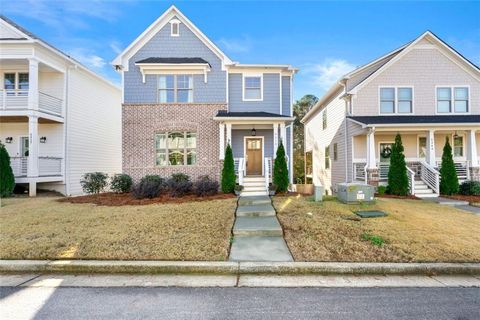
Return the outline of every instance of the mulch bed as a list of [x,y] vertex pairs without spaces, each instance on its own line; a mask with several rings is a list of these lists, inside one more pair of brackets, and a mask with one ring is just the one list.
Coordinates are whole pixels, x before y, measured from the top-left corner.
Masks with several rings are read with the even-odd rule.
[[142,199],[135,199],[131,193],[118,194],[116,193],[102,193],[100,194],[64,198],[57,200],[60,202],[65,202],[77,204],[83,204],[87,203],[105,206],[141,205],[176,203],[195,202],[215,200],[230,199],[235,198],[235,195],[231,194],[218,194],[213,196],[199,197],[192,194],[177,198],[165,194],[155,198],[149,199],[148,198]]
[[468,201],[470,203],[480,203],[480,195],[454,195],[450,196],[442,195],[442,197],[448,198],[456,200],[464,201]]
[[375,194],[375,197],[379,198],[383,198],[400,199],[418,200],[421,200],[421,198],[419,198],[413,195],[402,196],[386,194],[379,195],[381,194]]

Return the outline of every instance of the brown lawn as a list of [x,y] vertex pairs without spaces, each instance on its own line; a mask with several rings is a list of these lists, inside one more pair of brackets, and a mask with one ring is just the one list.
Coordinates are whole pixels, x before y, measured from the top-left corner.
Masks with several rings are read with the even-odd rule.
[[132,205],[115,207],[99,206],[92,204],[75,204],[59,202],[58,198],[46,197],[37,198],[20,198],[2,199],[2,207],[0,211],[0,259],[95,259],[156,260],[225,260],[228,255],[231,231],[236,203],[236,199],[230,199],[174,204],[157,204],[136,206]]
[[[286,241],[296,261],[330,261],[415,262],[480,262],[480,217],[461,210],[420,200],[390,199],[378,199],[375,205],[344,205],[335,200],[318,203],[312,202],[310,197],[295,196],[287,198],[283,197],[274,199],[274,204],[277,210],[279,219],[284,229]],[[388,217],[357,220],[352,210],[380,209],[388,213]],[[365,234],[372,236],[378,236],[386,242],[379,247],[364,239]]]

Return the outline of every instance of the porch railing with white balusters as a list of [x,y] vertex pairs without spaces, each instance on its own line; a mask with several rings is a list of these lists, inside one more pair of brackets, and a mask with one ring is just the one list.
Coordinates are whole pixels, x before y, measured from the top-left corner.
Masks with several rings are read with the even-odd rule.
[[[8,111],[19,110],[29,110],[28,100],[29,98],[29,90],[0,89],[0,110]],[[39,91],[38,94],[39,101],[38,102],[38,110],[42,112],[48,113],[57,116],[62,116],[63,100],[49,94]]]
[[439,194],[440,192],[440,175],[439,171],[434,168],[424,161],[422,161],[421,164],[421,174],[420,174],[422,181],[426,183],[435,193]]
[[[62,158],[58,157],[38,157],[39,173],[39,177],[52,176],[62,176]],[[28,177],[28,157],[11,157],[10,162],[13,173],[15,177]]]
[[271,163],[271,158],[265,158],[264,161],[264,170],[265,182],[265,186],[268,193],[269,190],[270,178],[271,170],[272,172]]
[[415,195],[415,173],[412,169],[407,166],[407,173],[409,186],[409,190],[411,195]]

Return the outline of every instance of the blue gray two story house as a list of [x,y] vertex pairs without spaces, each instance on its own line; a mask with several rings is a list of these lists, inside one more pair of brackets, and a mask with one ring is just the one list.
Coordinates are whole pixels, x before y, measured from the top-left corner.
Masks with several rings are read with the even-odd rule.
[[148,174],[157,174],[165,177],[178,172],[187,174],[193,179],[206,175],[219,180],[227,144],[232,145],[238,182],[245,186],[245,192],[252,195],[265,193],[271,180],[273,159],[281,142],[286,149],[290,180],[292,175],[292,82],[297,69],[289,65],[240,64],[231,60],[186,17],[173,5],[152,24],[115,59],[113,64],[122,77],[123,95],[122,116],[123,146],[123,171],[137,180]]

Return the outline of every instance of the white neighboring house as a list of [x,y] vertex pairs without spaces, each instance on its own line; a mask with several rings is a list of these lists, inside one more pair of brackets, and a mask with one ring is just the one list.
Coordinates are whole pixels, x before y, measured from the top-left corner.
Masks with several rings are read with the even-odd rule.
[[366,182],[372,185],[386,185],[389,171],[391,146],[397,133],[401,134],[408,170],[410,193],[420,197],[438,197],[442,151],[447,137],[451,145],[459,181],[470,180],[480,181],[480,69],[431,32],[427,31],[415,40],[353,71],[339,79],[331,88],[305,116],[302,121],[305,125],[306,176],[312,179],[313,184],[324,186],[329,193],[336,192],[336,184],[343,182]]
[[0,139],[5,145],[10,156],[16,183],[29,185],[29,196],[35,196],[37,187],[43,189],[54,190],[66,195],[78,195],[83,193],[80,184],[81,177],[85,172],[101,171],[110,174],[121,172],[121,89],[89,70],[78,62],[16,24],[4,16],[0,16],[0,80],[2,84],[0,91]]

